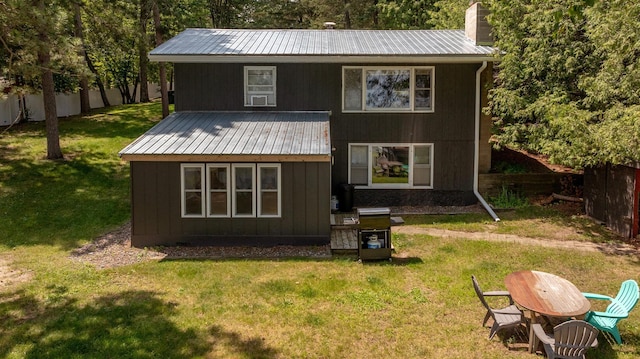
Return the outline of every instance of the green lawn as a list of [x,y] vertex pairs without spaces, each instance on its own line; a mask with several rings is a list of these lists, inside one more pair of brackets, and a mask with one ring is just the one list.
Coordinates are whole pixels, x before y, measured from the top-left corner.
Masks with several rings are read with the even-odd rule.
[[[15,358],[454,358],[533,358],[520,343],[508,336],[487,341],[488,329],[480,327],[484,312],[471,286],[470,275],[475,274],[485,289],[504,289],[504,277],[512,271],[531,268],[564,276],[585,291],[615,294],[621,281],[630,278],[638,279],[638,258],[502,243],[430,237],[425,235],[394,235],[396,250],[393,262],[358,263],[351,258],[339,257],[329,260],[170,260],[102,270],[69,259],[70,251],[123,224],[129,217],[129,166],[118,158],[117,152],[155,123],[161,115],[158,103],[115,107],[86,116],[60,120],[61,140],[66,162],[45,161],[44,124],[19,125],[0,137],[0,263],[10,263],[13,269],[30,275],[29,280],[0,290],[0,357]],[[576,240],[610,241],[616,238],[579,217],[562,215],[555,208],[530,208],[502,214],[503,222],[493,223],[487,214],[457,216],[418,216],[409,218],[409,224],[467,231],[487,231],[555,238],[561,233]],[[640,308],[620,324],[624,345],[612,345],[602,338],[599,348],[590,352],[588,358],[636,358],[640,356]]]

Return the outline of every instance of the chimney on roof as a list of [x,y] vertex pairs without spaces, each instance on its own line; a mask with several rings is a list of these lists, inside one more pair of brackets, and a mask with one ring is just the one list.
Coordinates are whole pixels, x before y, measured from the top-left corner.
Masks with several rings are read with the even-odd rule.
[[336,25],[336,23],[334,22],[324,22],[323,26],[324,26],[325,29],[335,29]]
[[470,5],[465,14],[465,36],[477,45],[493,45],[494,40],[492,34],[492,30],[486,18],[489,12],[480,2],[470,1]]

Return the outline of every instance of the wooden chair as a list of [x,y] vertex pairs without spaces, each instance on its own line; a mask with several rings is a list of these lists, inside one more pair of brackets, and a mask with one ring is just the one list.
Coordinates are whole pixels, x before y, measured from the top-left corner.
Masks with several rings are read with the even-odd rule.
[[569,320],[554,327],[553,335],[547,334],[541,325],[536,323],[532,326],[536,339],[534,343],[534,348],[536,348],[540,340],[543,344],[545,353],[549,359],[560,358],[564,359],[583,358],[587,349],[597,346],[597,338],[599,331],[593,325],[581,320]]
[[620,334],[617,325],[620,320],[628,317],[630,311],[634,308],[638,301],[640,294],[638,284],[633,280],[628,280],[623,282],[615,299],[605,295],[590,293],[582,293],[586,298],[598,300],[607,300],[611,302],[607,307],[605,312],[595,311],[591,311],[586,314],[585,320],[600,330],[604,332],[610,333],[618,344],[622,343]]
[[[502,329],[514,328],[525,322],[525,319],[522,311],[514,305],[514,303],[510,295],[507,291],[497,291],[483,292],[480,287],[475,276],[472,275],[472,280],[475,291],[481,302],[487,311],[482,324],[485,327],[489,318],[493,318],[493,322],[489,335],[489,339],[492,339],[497,332]],[[487,302],[486,297],[508,297],[510,305],[506,307],[499,309],[492,308]]]

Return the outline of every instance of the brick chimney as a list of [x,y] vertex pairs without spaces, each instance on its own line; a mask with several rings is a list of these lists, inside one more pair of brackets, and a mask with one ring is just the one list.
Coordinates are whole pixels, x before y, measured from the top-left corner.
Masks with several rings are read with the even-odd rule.
[[470,5],[465,14],[465,35],[477,45],[493,45],[494,40],[492,34],[492,30],[486,18],[489,12],[480,2],[470,1]]

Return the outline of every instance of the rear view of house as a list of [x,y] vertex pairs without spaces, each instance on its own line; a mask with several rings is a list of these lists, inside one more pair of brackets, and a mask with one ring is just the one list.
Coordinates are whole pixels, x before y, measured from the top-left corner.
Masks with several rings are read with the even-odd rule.
[[354,206],[463,205],[478,202],[477,173],[490,169],[489,120],[479,111],[486,102],[487,85],[490,81],[494,48],[482,43],[487,38],[477,3],[469,9],[467,37],[464,30],[244,30],[188,29],[150,52],[151,61],[173,62],[175,70],[175,112],[121,151],[122,158],[131,162],[133,246],[189,244],[196,245],[232,245],[325,244],[330,240],[330,196],[343,194],[345,188],[353,189],[350,200]]

